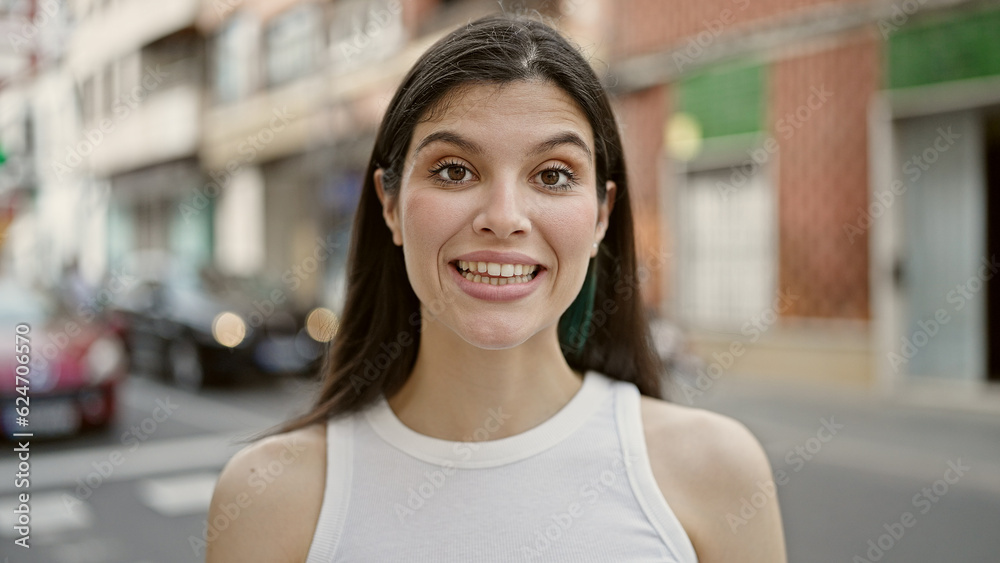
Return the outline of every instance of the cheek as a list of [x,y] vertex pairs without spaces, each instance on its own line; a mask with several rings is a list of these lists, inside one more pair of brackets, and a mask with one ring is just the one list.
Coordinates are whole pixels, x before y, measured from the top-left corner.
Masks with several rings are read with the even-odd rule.
[[546,209],[535,222],[543,231],[545,237],[553,247],[560,261],[576,258],[581,254],[588,254],[591,248],[596,221],[597,213],[596,207],[592,205],[580,204],[576,205],[559,205]]
[[445,238],[452,227],[450,223],[456,221],[460,216],[457,210],[450,206],[447,198],[434,197],[433,193],[417,192],[409,195],[404,201],[401,207],[402,229],[408,244],[418,247],[428,246],[439,238]]
[[434,192],[416,190],[403,199],[401,209],[401,226],[408,272],[414,287],[422,285],[419,279],[429,276],[434,278],[442,260],[441,250],[460,228],[465,216],[453,198],[438,197]]

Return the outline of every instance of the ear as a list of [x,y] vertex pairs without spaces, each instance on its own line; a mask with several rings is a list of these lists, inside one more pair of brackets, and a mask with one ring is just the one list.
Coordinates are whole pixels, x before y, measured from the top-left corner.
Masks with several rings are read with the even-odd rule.
[[607,231],[609,224],[609,218],[612,212],[617,194],[617,187],[614,181],[608,180],[606,184],[606,193],[605,200],[600,205],[598,219],[600,225],[595,233],[595,240],[598,242],[602,241]]
[[382,214],[386,223],[392,234],[393,242],[398,246],[402,246],[402,238],[399,226],[397,199],[399,198],[386,196],[384,189],[383,182],[384,170],[381,168],[377,168],[374,173],[373,178],[377,194],[382,206]]

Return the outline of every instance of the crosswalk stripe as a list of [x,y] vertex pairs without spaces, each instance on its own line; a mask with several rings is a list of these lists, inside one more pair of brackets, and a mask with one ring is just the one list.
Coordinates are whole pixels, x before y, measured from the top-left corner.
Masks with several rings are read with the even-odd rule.
[[[36,538],[50,538],[68,531],[89,528],[93,522],[93,512],[89,504],[72,499],[72,492],[67,490],[38,493],[29,493],[29,526],[33,544],[37,543]],[[16,520],[14,510],[20,503],[17,495],[0,497],[0,535],[6,538],[17,537],[18,533],[14,528]]]
[[[104,446],[53,453],[31,453],[31,490],[69,487],[81,490],[77,497],[82,498],[90,497],[87,489],[95,490],[109,482],[125,481],[158,474],[163,474],[198,469],[219,469],[243,446],[234,442],[238,437],[228,433],[169,440],[151,441],[139,445],[134,452],[123,446]],[[0,480],[0,496],[16,492],[13,479]],[[16,461],[0,463],[0,475],[13,475],[16,471]]]
[[147,506],[162,515],[169,517],[190,514],[207,513],[215,484],[218,478],[218,473],[212,472],[200,472],[190,474],[154,479],[143,479],[136,484],[137,497]]

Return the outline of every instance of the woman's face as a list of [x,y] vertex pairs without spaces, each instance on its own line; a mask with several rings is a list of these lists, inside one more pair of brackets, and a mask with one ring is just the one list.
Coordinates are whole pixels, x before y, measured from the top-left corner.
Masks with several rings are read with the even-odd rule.
[[418,122],[407,150],[398,197],[387,200],[382,190],[380,169],[374,179],[395,244],[402,244],[409,281],[421,303],[422,317],[434,317],[470,344],[487,349],[503,349],[518,345],[547,327],[554,326],[582,288],[589,260],[597,252],[594,244],[603,238],[614,198],[614,182],[607,182],[608,196],[603,204],[597,201],[593,132],[585,116],[566,92],[550,83],[521,81],[502,85],[478,85],[456,88],[429,120]]

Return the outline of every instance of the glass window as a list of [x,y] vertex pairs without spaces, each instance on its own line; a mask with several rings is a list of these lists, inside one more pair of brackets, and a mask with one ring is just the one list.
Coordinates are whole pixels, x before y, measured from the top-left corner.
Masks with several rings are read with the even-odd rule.
[[251,17],[241,14],[235,14],[223,27],[215,40],[214,59],[214,79],[217,101],[222,102],[230,102],[246,97],[256,88],[256,72],[258,57],[258,26]]
[[400,3],[379,2],[371,3],[361,0],[348,0],[337,4],[336,10],[330,29],[330,55],[333,67],[338,73],[355,68],[361,64],[384,59],[397,52],[404,42],[404,30]]
[[80,98],[81,104],[81,116],[84,123],[88,123],[95,117],[97,101],[96,94],[96,75],[91,75],[83,80],[80,90],[81,94]]
[[272,85],[281,84],[304,75],[316,68],[321,38],[319,31],[321,18],[320,8],[314,5],[301,5],[278,16],[268,23],[266,38],[266,66],[268,83]]
[[681,252],[678,270],[679,315],[689,324],[701,327],[735,331],[769,307],[775,296],[776,257],[774,235],[775,217],[772,190],[768,176],[759,169],[750,176],[744,175],[740,167],[689,173],[678,202],[678,240]]

